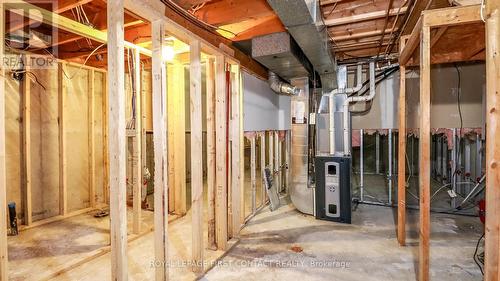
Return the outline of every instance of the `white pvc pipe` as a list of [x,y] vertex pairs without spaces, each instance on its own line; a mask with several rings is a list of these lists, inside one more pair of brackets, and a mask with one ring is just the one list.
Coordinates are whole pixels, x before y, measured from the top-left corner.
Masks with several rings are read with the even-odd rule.
[[[375,64],[372,60],[369,65],[369,95],[365,96],[358,96],[350,97],[346,99],[343,105],[344,125],[344,154],[347,155],[349,154],[349,134],[350,130],[349,121],[349,104],[353,102],[364,102],[369,101],[373,99],[375,95]],[[362,85],[361,80],[361,68],[358,64],[358,85],[354,88],[350,88],[353,90],[350,92],[345,91],[348,93],[352,93],[356,92],[360,90]]]

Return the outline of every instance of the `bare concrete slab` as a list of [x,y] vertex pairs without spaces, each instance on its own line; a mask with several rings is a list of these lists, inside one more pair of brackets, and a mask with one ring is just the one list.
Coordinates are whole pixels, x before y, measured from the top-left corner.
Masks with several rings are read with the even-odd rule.
[[[353,224],[351,225],[316,220],[312,217],[299,213],[291,204],[271,213],[266,209],[255,217],[243,231],[240,243],[233,248],[220,263],[205,275],[202,280],[391,280],[416,280],[418,247],[418,211],[408,211],[408,246],[402,248],[397,244],[395,223],[397,216],[396,209],[379,206],[359,205],[353,215]],[[482,275],[473,260],[473,255],[477,240],[482,235],[483,227],[478,218],[445,214],[432,213],[431,218],[432,223],[431,244],[431,280],[468,280],[482,280]]]

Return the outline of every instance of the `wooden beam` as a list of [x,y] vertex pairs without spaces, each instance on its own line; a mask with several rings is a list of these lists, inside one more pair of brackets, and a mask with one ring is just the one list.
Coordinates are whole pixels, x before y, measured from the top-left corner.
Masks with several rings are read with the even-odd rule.
[[[32,178],[31,159],[31,79],[26,74],[22,84],[22,98],[23,106],[22,104],[23,144],[23,153],[24,187],[24,224],[29,226],[32,222],[32,193],[31,182]],[[29,70],[29,64],[28,62],[30,59],[29,55],[24,56],[26,69]]]
[[134,89],[132,89],[135,101],[135,114],[134,118],[135,128],[135,136],[133,142],[133,152],[134,154],[133,159],[134,163],[133,165],[134,169],[133,174],[133,233],[138,234],[141,232],[141,218],[142,206],[141,208],[142,196],[141,192],[143,181],[142,145],[142,128],[141,124],[142,119],[141,96],[142,87],[141,86],[141,68],[140,53],[136,48],[133,53],[133,69]]
[[446,26],[438,28],[436,32],[431,36],[431,41],[430,46],[431,50],[433,46],[438,42],[441,37],[446,31],[448,28],[449,27]]
[[414,52],[417,48],[420,41],[420,36],[422,28],[422,19],[420,18],[417,23],[405,45],[404,49],[400,52],[399,63],[401,65],[405,66],[408,62],[414,53]]
[[472,23],[481,21],[481,11],[480,5],[475,5],[471,6],[457,7],[443,8],[444,9],[425,10],[422,14],[423,19],[424,17],[423,24],[426,26],[435,27],[439,27]]
[[230,49],[235,53],[230,55],[241,64],[240,66],[259,77],[267,80],[268,74],[267,69],[233,45],[232,41],[224,37],[194,23],[174,9],[158,1],[152,0],[144,0],[140,1],[130,0],[125,0],[126,6],[129,11],[134,11],[135,14],[150,21],[157,20],[164,20],[171,34],[180,40],[188,42],[192,39],[200,40],[202,44],[202,50],[207,53],[213,55],[222,54],[222,49]]
[[94,144],[95,135],[94,137],[95,131],[94,129],[95,125],[95,113],[94,106],[95,84],[95,70],[91,69],[87,72],[89,73],[88,77],[89,91],[88,99],[89,107],[88,106],[89,121],[88,125],[89,129],[88,139],[89,155],[89,189],[90,205],[93,209],[96,205],[96,188],[95,181],[96,177],[95,172],[95,142]]
[[67,73],[65,63],[60,62],[58,65],[58,97],[59,137],[59,205],[59,215],[65,215],[68,213],[67,200],[67,169],[66,152],[65,129],[65,113],[65,103],[67,92],[67,87],[65,82],[67,78],[65,77],[64,73]]
[[167,221],[168,215],[168,181],[167,177],[168,173],[168,162],[166,132],[167,134],[167,112],[166,69],[165,62],[162,55],[162,50],[165,40],[165,28],[161,20],[152,22],[152,41],[153,45],[152,70],[152,76],[153,120],[154,154],[154,162],[155,172],[154,181],[155,185],[154,200],[154,241],[155,261],[160,265],[155,267],[155,280],[160,281],[168,280],[168,225]]
[[486,61],[486,129],[486,204],[487,212],[485,224],[485,255],[484,270],[485,274],[484,281],[494,281],[500,278],[500,213],[500,140],[498,137],[500,130],[500,98],[498,94],[500,90],[500,5],[497,1],[491,1],[497,3],[489,5],[487,11],[488,16],[486,22]]
[[232,0],[230,1],[215,1],[209,2],[201,9],[196,12],[195,16],[203,21],[216,26],[226,25],[241,22],[252,19],[268,16],[274,14],[273,10],[265,0],[256,0],[252,1],[244,0]]
[[[61,1],[54,1],[55,5],[51,11],[52,12],[56,14],[60,14],[64,12],[68,11],[80,5],[84,5],[89,3],[93,1],[91,0],[65,0]],[[25,27],[33,24],[37,22],[37,21],[31,19],[18,24],[11,24],[9,28],[8,33],[11,33],[17,30],[21,29]]]
[[108,66],[109,124],[109,136],[108,140],[110,173],[110,209],[111,231],[111,270],[112,280],[127,280],[127,248],[126,185],[126,136],[125,113],[125,92],[124,75],[125,71],[124,64],[124,44],[123,37],[124,11],[123,0],[108,1],[107,6],[108,42],[109,47]]
[[[231,40],[227,39],[220,35],[215,34],[211,31],[192,23],[183,16],[179,14],[174,10],[168,7],[165,7],[165,16],[177,25],[183,27],[182,33],[186,34],[185,30],[189,31],[188,35],[198,37],[208,44],[216,48],[220,49],[221,45],[223,48],[228,48],[234,51],[234,55],[231,56],[240,63],[241,67],[258,76],[259,77],[267,80],[268,74],[267,69],[247,55],[234,46]],[[181,34],[175,34],[173,35],[181,39]]]
[[206,101],[207,107],[206,111],[207,115],[207,158],[207,203],[208,208],[207,212],[208,218],[208,248],[215,251],[217,248],[215,238],[216,237],[215,232],[215,200],[216,196],[215,187],[215,178],[216,170],[215,163],[216,153],[215,142],[216,138],[215,131],[216,126],[215,121],[215,58],[209,58],[206,64],[206,71],[207,75],[206,82]]
[[420,147],[419,150],[420,154],[419,165],[420,166],[419,173],[420,199],[419,203],[420,207],[419,242],[419,281],[428,281],[430,277],[429,274],[429,246],[430,224],[430,137],[430,110],[431,102],[430,57],[430,26],[423,26],[420,47],[420,110],[419,143]]
[[233,41],[237,41],[248,40],[254,37],[273,33],[282,32],[286,31],[286,30],[278,16],[275,15],[264,21],[259,24],[255,25],[248,29],[239,33],[234,37],[230,39]]
[[203,145],[202,140],[203,136],[202,119],[202,98],[201,55],[201,46],[199,41],[193,40],[190,44],[190,111],[191,133],[191,180],[192,200],[191,204],[192,214],[192,258],[198,266],[194,266],[193,271],[199,273],[203,271],[203,189]]
[[[3,64],[0,64],[0,281],[7,281],[9,273],[8,264],[8,254],[7,231],[7,205],[6,160],[6,155],[5,150],[6,146],[5,139],[6,141],[5,128],[5,68]],[[0,20],[0,61],[3,61],[5,53],[5,19],[4,1],[0,1],[0,13],[2,20]]]
[[231,79],[231,126],[230,130],[231,134],[231,189],[232,211],[232,231],[233,237],[238,237],[242,224],[241,217],[241,213],[244,213],[244,208],[241,204],[242,191],[241,178],[242,173],[240,168],[242,162],[240,142],[240,138],[243,134],[242,127],[240,123],[242,115],[240,106],[241,104],[240,79],[239,80],[240,72],[239,65],[231,65],[232,72]]
[[227,142],[226,139],[226,128],[227,124],[226,119],[226,79],[225,58],[221,55],[216,56],[216,117],[215,121],[216,127],[216,239],[218,250],[224,250],[227,248],[228,232],[228,221],[227,194],[226,149]]
[[[354,15],[347,17],[328,19],[324,21],[326,26],[334,26],[354,23],[357,22],[366,21],[385,17],[388,11],[385,10],[376,11],[360,14]],[[399,14],[403,14],[407,11],[407,7],[402,7],[401,9],[397,8],[391,9],[389,11],[389,16],[394,16]]]
[[[102,43],[108,43],[108,35],[107,33],[93,28],[63,16],[54,13],[21,0],[15,0],[4,4],[6,7],[12,9],[10,11],[24,16],[24,10],[16,9],[16,5],[21,4],[27,9],[32,9],[37,11],[37,13],[28,13],[27,15],[33,20],[45,23],[59,29]],[[140,50],[141,54],[151,57],[151,51],[126,41],[124,41],[124,47],[132,49],[136,48]]]
[[[400,66],[400,80],[399,103],[399,112],[398,149],[398,205],[397,236],[399,244],[404,247],[406,239],[406,135],[406,83],[406,70],[405,66]],[[400,43],[400,50],[404,49],[405,38],[401,38]]]
[[[350,40],[355,39],[368,37],[380,35],[390,33],[392,29],[386,29],[384,30],[377,30],[362,32],[354,33],[347,35],[334,36],[332,39],[334,42],[338,42]],[[394,32],[397,32],[398,30],[399,29],[395,28]]]

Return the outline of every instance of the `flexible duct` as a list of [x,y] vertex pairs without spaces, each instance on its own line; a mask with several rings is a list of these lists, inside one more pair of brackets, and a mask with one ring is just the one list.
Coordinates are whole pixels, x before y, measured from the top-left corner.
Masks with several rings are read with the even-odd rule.
[[296,96],[300,94],[300,89],[287,83],[281,81],[278,75],[273,72],[269,71],[269,73],[268,82],[272,90],[279,94],[290,96]]
[[[335,154],[335,127],[334,120],[335,122],[334,113],[334,95],[336,94],[343,93],[350,94],[358,92],[362,87],[362,64],[358,64],[357,69],[357,77],[356,79],[357,83],[355,87],[347,88],[346,89],[340,88],[334,90],[329,93],[329,124],[330,146],[330,154]],[[344,133],[347,132],[348,134],[346,127],[344,127]],[[346,120],[344,117],[344,121]],[[344,146],[345,148],[345,141]]]
[[[344,124],[344,154],[349,154],[349,133],[350,129],[349,122],[349,104],[353,102],[365,102],[370,101],[374,98],[375,94],[375,64],[372,60],[369,65],[369,95],[365,96],[356,96],[350,97],[346,99],[343,106]],[[360,83],[361,79],[358,79],[358,84]],[[356,90],[359,91],[360,89]],[[359,67],[358,70],[359,71]]]

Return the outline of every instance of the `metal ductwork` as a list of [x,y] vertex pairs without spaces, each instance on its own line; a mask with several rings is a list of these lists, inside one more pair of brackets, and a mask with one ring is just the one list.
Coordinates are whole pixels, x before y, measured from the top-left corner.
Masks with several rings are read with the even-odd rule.
[[278,76],[278,75],[271,71],[269,71],[268,83],[269,83],[271,89],[275,92],[282,95],[291,96],[296,96],[300,94],[300,89],[288,83],[282,82]]
[[276,13],[291,35],[295,40],[312,65],[315,71],[319,73],[323,89],[326,90],[335,88],[335,74],[336,65],[334,57],[331,51],[331,45],[327,31],[323,23],[319,5],[319,1],[315,0],[266,0]]
[[285,32],[280,32],[252,38],[252,57],[271,71],[280,77],[288,81],[294,78],[301,77],[309,77],[312,72],[312,66],[305,55],[289,33]]

